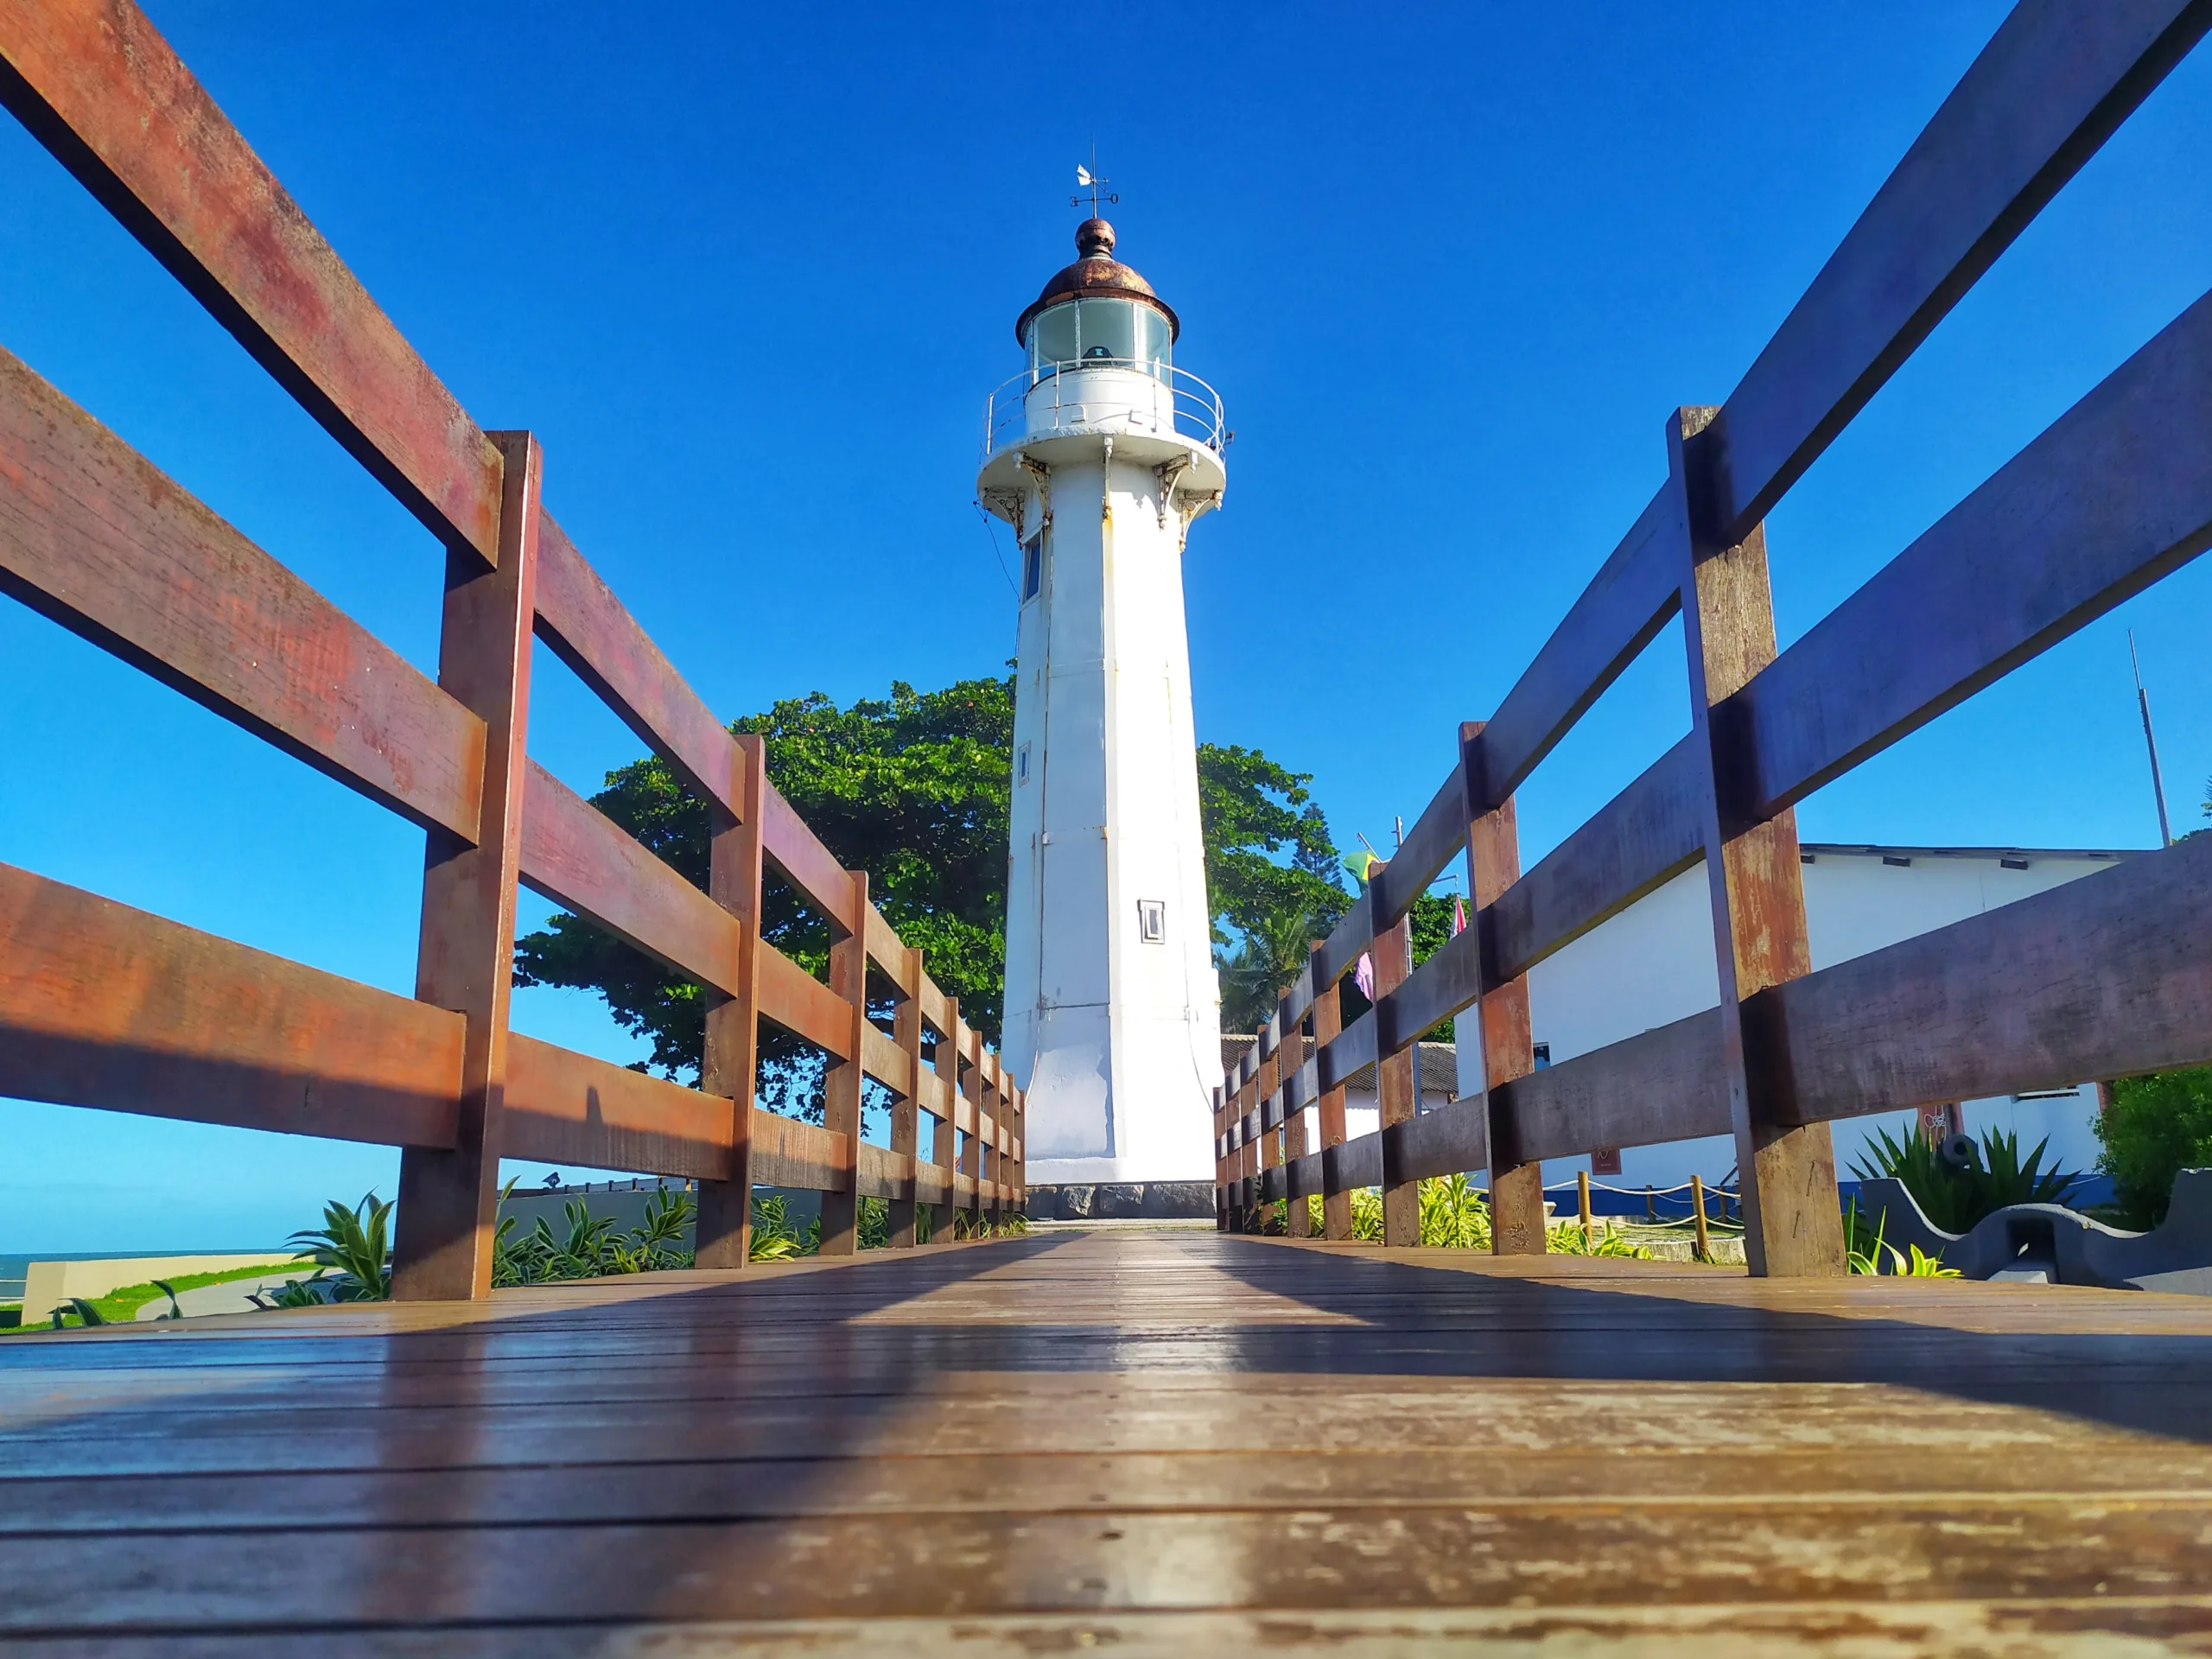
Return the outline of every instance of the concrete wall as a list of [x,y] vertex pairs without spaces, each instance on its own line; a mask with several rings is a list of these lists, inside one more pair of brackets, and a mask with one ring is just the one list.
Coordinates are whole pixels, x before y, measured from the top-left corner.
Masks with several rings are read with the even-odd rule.
[[22,1304],[26,1324],[45,1319],[53,1309],[72,1296],[92,1300],[121,1287],[197,1274],[217,1272],[286,1261],[291,1253],[281,1249],[261,1253],[112,1258],[31,1262],[27,1271]]

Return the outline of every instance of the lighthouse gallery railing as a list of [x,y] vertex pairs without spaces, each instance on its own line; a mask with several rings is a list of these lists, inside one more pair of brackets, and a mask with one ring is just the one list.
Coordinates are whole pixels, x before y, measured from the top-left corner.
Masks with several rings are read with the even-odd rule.
[[[539,504],[540,451],[527,433],[480,431],[407,344],[142,14],[125,0],[0,7],[0,99],[448,550],[440,671],[435,684],[14,358],[0,349],[0,582],[11,594],[429,831],[417,998],[392,995],[0,865],[0,1095],[403,1147],[395,1287],[401,1295],[476,1295],[489,1283],[488,1190],[503,1155],[696,1179],[700,1266],[743,1266],[753,1183],[823,1191],[824,1253],[850,1252],[859,1196],[889,1199],[893,1243],[912,1244],[918,1200],[947,1235],[957,1211],[995,1211],[1022,1202],[1022,1095],[868,899],[866,873],[845,871],[766,779],[760,739],[731,734],[708,710]],[[694,1090],[508,1032],[505,1007],[517,880],[582,913],[707,990],[705,1087]],[[553,648],[711,806],[711,890],[696,889],[525,756],[531,635]],[[802,1037],[829,1065],[824,1128],[754,1107],[758,1020]],[[772,868],[833,929],[827,984],[759,937],[763,868]],[[890,1148],[861,1141],[862,1075],[893,1091]],[[894,988],[890,1031],[869,1018],[868,964]]]
[[[1836,966],[1809,972],[1793,804],[2201,553],[2212,539],[2212,296],[2201,299],[1793,645],[1776,653],[1762,519],[2010,243],[2205,32],[2212,8],[2171,0],[2083,7],[2028,0],[1998,30],[1723,406],[1679,410],[1666,423],[1669,476],[1489,721],[1458,729],[1455,765],[1400,849],[1292,985],[1217,1103],[1222,1224],[1245,1228],[1260,1204],[1288,1196],[1291,1230],[1305,1231],[1306,1196],[1321,1194],[1328,1236],[1350,1236],[1349,1190],[1381,1186],[1387,1244],[1417,1243],[1420,1179],[1486,1167],[1500,1251],[1544,1249],[1540,1161],[1610,1147],[1732,1134],[1754,1270],[1814,1274],[1842,1270],[1829,1119],[2129,1074],[2212,1059],[2212,834]],[[1525,975],[1547,956],[1700,861],[1710,872],[1722,1006],[1538,1071],[1533,1068]],[[1519,868],[1513,791],[1601,693],[1679,612],[1696,714],[1692,732],[1530,870]],[[1471,1008],[1482,1037],[1484,1092],[1417,1117],[1408,1046],[1438,1021]],[[1476,908],[1471,927],[1411,969],[1405,918],[1414,898],[1461,855]],[[1347,1077],[1379,1060],[1380,1132],[1346,1141],[1341,1094]],[[1339,1032],[1336,982],[1371,951],[1376,1006]],[[1305,1145],[1309,1106],[1324,1144]]]
[[1046,363],[1011,377],[988,397],[983,418],[982,458],[986,460],[1014,443],[1066,433],[1141,431],[1184,437],[1221,453],[1229,439],[1223,402],[1212,386],[1193,373],[1153,361],[1126,359],[1096,359]]

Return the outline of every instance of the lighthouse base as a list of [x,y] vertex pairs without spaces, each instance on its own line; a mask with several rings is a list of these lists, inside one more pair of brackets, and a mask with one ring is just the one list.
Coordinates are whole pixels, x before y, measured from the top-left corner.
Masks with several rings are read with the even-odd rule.
[[1025,1213],[1033,1221],[1140,1220],[1211,1220],[1215,1216],[1214,1188],[1205,1182],[1130,1183],[1029,1185]]

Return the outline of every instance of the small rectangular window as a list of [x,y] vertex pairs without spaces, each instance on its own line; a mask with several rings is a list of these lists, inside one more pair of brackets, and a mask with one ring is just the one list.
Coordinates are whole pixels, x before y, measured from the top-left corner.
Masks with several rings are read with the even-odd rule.
[[1024,602],[1037,597],[1041,590],[1041,575],[1043,532],[1041,529],[1024,546],[1021,598]]
[[1016,785],[1026,785],[1029,779],[1031,747],[1027,742],[1019,746],[1016,760]]
[[1141,938],[1145,943],[1165,943],[1165,901],[1139,899],[1137,904]]
[[1548,1067],[1551,1063],[1551,1054],[1548,1042],[1532,1044],[1532,1061],[1535,1067],[1540,1069]]

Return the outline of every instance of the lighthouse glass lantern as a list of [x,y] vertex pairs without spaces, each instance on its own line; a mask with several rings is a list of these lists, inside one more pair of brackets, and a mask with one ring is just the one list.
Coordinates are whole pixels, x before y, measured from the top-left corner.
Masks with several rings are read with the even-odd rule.
[[1181,563],[1191,524],[1222,502],[1226,436],[1219,399],[1205,383],[1173,365],[1179,320],[1139,273],[1112,257],[1114,230],[1095,218],[1077,231],[1079,259],[1056,274],[1014,324],[1026,363],[988,402],[978,500],[1014,529],[1020,561],[1002,1058],[1027,1092],[1026,1152],[1032,1185],[1206,1183],[1211,1177],[1211,1091],[1221,1077],[1220,1042],[1198,793]]

